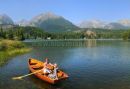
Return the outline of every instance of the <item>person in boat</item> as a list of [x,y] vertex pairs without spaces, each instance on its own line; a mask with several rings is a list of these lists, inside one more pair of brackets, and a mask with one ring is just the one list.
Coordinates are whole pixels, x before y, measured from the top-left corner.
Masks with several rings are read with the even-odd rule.
[[50,74],[51,72],[51,71],[48,67],[49,61],[48,63],[48,58],[44,59],[46,60],[43,66],[44,66],[43,69],[43,73],[46,74]]
[[49,77],[53,79],[57,79],[58,81],[57,71],[58,69],[57,64],[54,64],[54,69],[52,73],[48,75]]

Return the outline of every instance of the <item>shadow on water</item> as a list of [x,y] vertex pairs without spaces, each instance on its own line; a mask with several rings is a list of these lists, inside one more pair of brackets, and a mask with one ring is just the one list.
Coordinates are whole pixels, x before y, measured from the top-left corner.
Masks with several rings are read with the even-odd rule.
[[65,82],[62,81],[54,85],[50,84],[39,79],[35,76],[31,76],[27,79],[32,82],[34,82],[32,83],[36,85],[38,89],[62,89],[63,83]]

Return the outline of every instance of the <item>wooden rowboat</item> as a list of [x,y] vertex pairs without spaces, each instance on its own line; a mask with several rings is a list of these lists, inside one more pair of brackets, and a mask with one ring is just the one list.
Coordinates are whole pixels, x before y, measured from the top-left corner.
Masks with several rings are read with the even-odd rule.
[[[38,71],[40,71],[40,72],[33,74],[40,79],[49,83],[54,84],[60,81],[61,80],[68,78],[68,75],[62,71],[60,70],[57,71],[58,79],[53,79],[49,77],[47,77],[49,76],[43,73],[44,72],[39,70],[42,70],[44,66],[44,63],[35,59],[31,58],[30,58],[28,62],[29,69],[32,73]],[[52,70],[53,70],[53,65],[48,65],[49,69]]]

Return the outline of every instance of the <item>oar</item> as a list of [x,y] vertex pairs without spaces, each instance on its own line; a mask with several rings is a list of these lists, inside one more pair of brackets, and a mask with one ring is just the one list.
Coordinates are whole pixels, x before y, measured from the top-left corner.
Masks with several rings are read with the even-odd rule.
[[32,75],[41,71],[43,70],[38,70],[38,71],[30,73],[31,74],[22,75],[24,76],[15,77],[11,78],[14,80],[17,79],[21,79],[28,76]]

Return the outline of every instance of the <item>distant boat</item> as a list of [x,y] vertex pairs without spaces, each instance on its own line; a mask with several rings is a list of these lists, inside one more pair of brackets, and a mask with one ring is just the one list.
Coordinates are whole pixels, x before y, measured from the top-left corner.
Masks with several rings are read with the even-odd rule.
[[[53,79],[49,77],[47,76],[49,75],[44,74],[43,71],[41,71],[40,70],[44,69],[43,68],[44,66],[44,62],[36,60],[37,59],[30,58],[28,62],[28,64],[29,68],[32,73],[38,71],[39,71],[41,72],[39,72],[34,74],[34,75],[40,79],[49,83],[54,84],[60,81],[60,80],[64,80],[64,79],[68,78],[68,75],[62,71],[58,69],[57,73],[58,79]],[[49,65],[49,68],[52,69],[53,69],[53,65]]]

